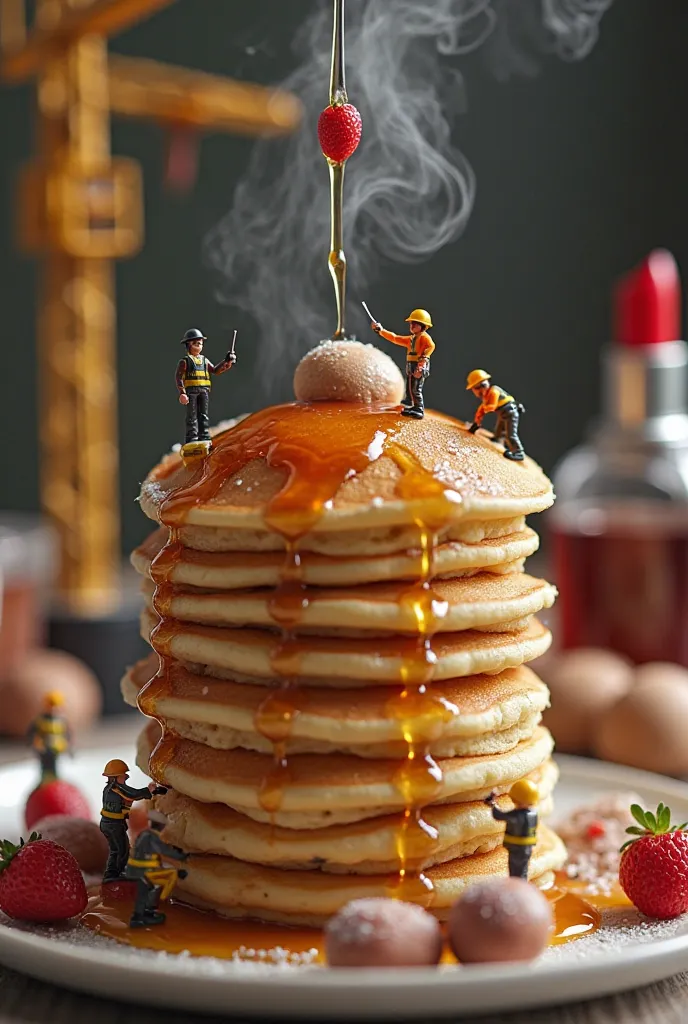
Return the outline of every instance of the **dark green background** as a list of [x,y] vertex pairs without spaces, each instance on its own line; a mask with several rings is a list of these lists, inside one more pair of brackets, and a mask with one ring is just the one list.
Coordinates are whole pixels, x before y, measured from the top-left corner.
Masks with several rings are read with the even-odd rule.
[[[539,77],[499,83],[490,74],[480,53],[463,61],[469,108],[456,122],[455,140],[472,164],[479,181],[476,206],[465,236],[420,267],[386,268],[367,298],[391,328],[419,298],[434,313],[437,348],[427,394],[430,405],[464,416],[473,408],[464,393],[464,373],[475,365],[484,365],[529,408],[522,431],[528,450],[548,467],[580,437],[599,400],[598,353],[609,333],[611,280],[658,245],[667,246],[688,267],[688,90],[685,54],[688,37],[688,6],[684,0],[617,0],[603,20],[599,44],[582,64],[565,64],[553,57],[543,58]],[[192,195],[181,200],[162,190],[163,137],[155,126],[116,122],[113,150],[140,159],[145,168],[147,240],[142,254],[118,267],[121,481],[125,549],[145,533],[146,525],[134,502],[138,484],[149,466],[181,435],[183,412],[177,403],[172,378],[182,330],[199,324],[210,337],[208,355],[218,358],[226,348],[227,327],[241,326],[239,365],[214,391],[213,417],[217,419],[258,406],[264,393],[254,368],[255,333],[248,322],[215,301],[213,278],[201,261],[202,236],[226,212],[252,142],[217,135],[203,142],[199,180]],[[37,508],[34,266],[15,254],[12,236],[14,171],[31,150],[32,91],[23,88],[0,91],[0,249],[4,387],[0,415],[0,505],[17,509]],[[114,49],[260,81],[278,81],[292,66],[288,40],[314,0],[257,0],[251,5],[227,0],[183,0],[115,41]],[[244,48],[265,42],[253,59]],[[318,339],[303,338],[304,351]],[[313,131],[312,115],[302,130]]]

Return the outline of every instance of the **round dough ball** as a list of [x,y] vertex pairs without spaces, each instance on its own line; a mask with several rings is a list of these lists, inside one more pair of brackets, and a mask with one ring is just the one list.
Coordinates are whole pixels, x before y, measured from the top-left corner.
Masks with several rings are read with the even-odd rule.
[[108,844],[98,825],[91,821],[60,815],[51,815],[40,820],[34,824],[32,830],[38,832],[43,839],[52,840],[69,851],[75,858],[83,873],[96,875],[104,871],[109,851]]
[[342,908],[328,923],[324,931],[326,959],[330,967],[392,967],[436,965],[439,961],[442,949],[442,937],[438,921],[417,905],[386,898],[365,898],[352,901]]
[[457,958],[461,963],[478,963],[532,960],[540,954],[547,945],[554,922],[551,904],[541,891],[532,884],[520,878],[493,878],[471,885],[454,905],[451,911],[448,924],[449,941]]
[[553,734],[558,751],[580,753],[590,750],[593,727],[600,715],[628,692],[633,682],[632,665],[621,656],[611,651],[594,648],[581,648],[548,656],[541,666],[534,666],[550,689],[551,707],[543,713],[543,723]]
[[646,665],[636,671],[637,681],[629,693],[602,714],[595,728],[593,749],[597,756],[604,759],[664,774],[681,776],[688,773],[688,670],[672,664],[655,663]]
[[401,403],[406,388],[401,373],[393,360],[376,346],[355,341],[324,341],[305,355],[298,365],[294,375],[294,390],[297,400],[304,402],[328,401],[367,404],[397,405]]
[[56,650],[35,650],[26,656],[20,667],[3,686],[0,695],[0,733],[24,738],[31,723],[43,709],[43,698],[49,691],[60,691],[65,702],[60,710],[74,731],[89,727],[99,715],[102,704],[102,692],[97,679],[88,667],[72,655]]

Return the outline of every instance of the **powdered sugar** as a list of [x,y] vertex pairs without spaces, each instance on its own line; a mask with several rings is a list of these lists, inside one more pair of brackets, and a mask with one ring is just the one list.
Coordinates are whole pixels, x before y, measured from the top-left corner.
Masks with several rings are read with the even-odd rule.
[[614,793],[605,796],[593,803],[578,808],[571,813],[565,821],[557,824],[557,831],[567,847],[569,858],[565,869],[568,877],[585,883],[581,895],[610,895],[618,879],[621,847],[628,837],[625,833],[625,828],[634,823],[630,810],[631,804],[641,802],[639,797],[632,793]]

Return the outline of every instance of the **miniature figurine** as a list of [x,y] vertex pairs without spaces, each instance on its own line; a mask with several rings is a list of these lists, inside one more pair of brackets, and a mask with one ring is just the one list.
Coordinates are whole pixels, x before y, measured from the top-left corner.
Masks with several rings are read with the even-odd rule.
[[64,704],[63,695],[57,691],[52,691],[44,696],[43,712],[31,723],[28,735],[33,749],[39,756],[41,774],[40,785],[57,778],[57,762],[60,755],[70,752],[71,736],[67,720],[56,710]]
[[490,385],[491,375],[480,369],[475,369],[468,375],[466,390],[470,390],[482,401],[476,413],[468,432],[474,433],[479,429],[486,414],[497,412],[496,428],[493,437],[494,442],[502,440],[506,447],[504,454],[505,458],[517,461],[523,461],[525,453],[518,434],[519,416],[525,412],[524,406],[516,403],[512,396],[496,385]]
[[[425,329],[433,326],[430,314],[425,310],[419,308],[412,311],[406,321],[410,327],[410,335],[398,335],[382,328],[380,323],[372,319],[371,328],[386,340],[407,349],[406,373],[407,383],[407,397],[402,401],[403,409],[402,414],[420,419],[424,416],[423,386],[430,372],[430,357],[435,349],[435,344]],[[367,314],[372,315],[364,303]]]
[[152,783],[146,788],[134,788],[127,785],[129,769],[126,763],[119,759],[112,759],[104,766],[103,775],[108,780],[103,792],[103,801],[101,813],[100,829],[107,840],[109,847],[109,854],[104,876],[103,882],[114,881],[122,877],[129,856],[128,819],[132,804],[136,800],[150,800],[152,796],[165,794],[167,790]]
[[227,352],[223,361],[215,365],[202,354],[205,337],[199,329],[189,329],[181,342],[187,348],[187,355],[179,361],[176,371],[176,382],[179,393],[179,403],[186,406],[186,434],[185,445],[210,442],[209,427],[209,397],[211,385],[211,375],[223,374],[237,362],[234,348],[236,337],[235,330],[231,350]]
[[515,783],[509,791],[509,795],[515,806],[512,811],[502,811],[494,805],[495,794],[491,793],[485,800],[486,804],[490,805],[493,819],[506,822],[503,844],[508,853],[508,870],[510,876],[527,880],[529,861],[537,839],[538,814],[534,807],[538,803],[539,797],[537,787],[526,778]]
[[164,823],[156,820],[151,820],[148,828],[140,833],[135,842],[133,851],[127,862],[124,878],[137,881],[137,891],[133,913],[129,922],[131,928],[162,924],[167,917],[157,909],[161,899],[166,900],[171,893],[178,878],[186,878],[187,871],[174,868],[162,867],[162,856],[182,861],[186,861],[189,855],[180,849],[165,843],[159,834],[164,827]]

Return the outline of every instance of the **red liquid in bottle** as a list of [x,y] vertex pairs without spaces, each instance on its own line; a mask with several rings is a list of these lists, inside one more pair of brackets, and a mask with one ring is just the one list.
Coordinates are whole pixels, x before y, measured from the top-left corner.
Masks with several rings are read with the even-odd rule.
[[559,588],[560,638],[564,647],[597,646],[608,647],[631,658],[634,662],[669,661],[688,666],[688,510],[686,506],[649,502],[592,503],[574,501],[557,509],[550,528],[556,582]]

